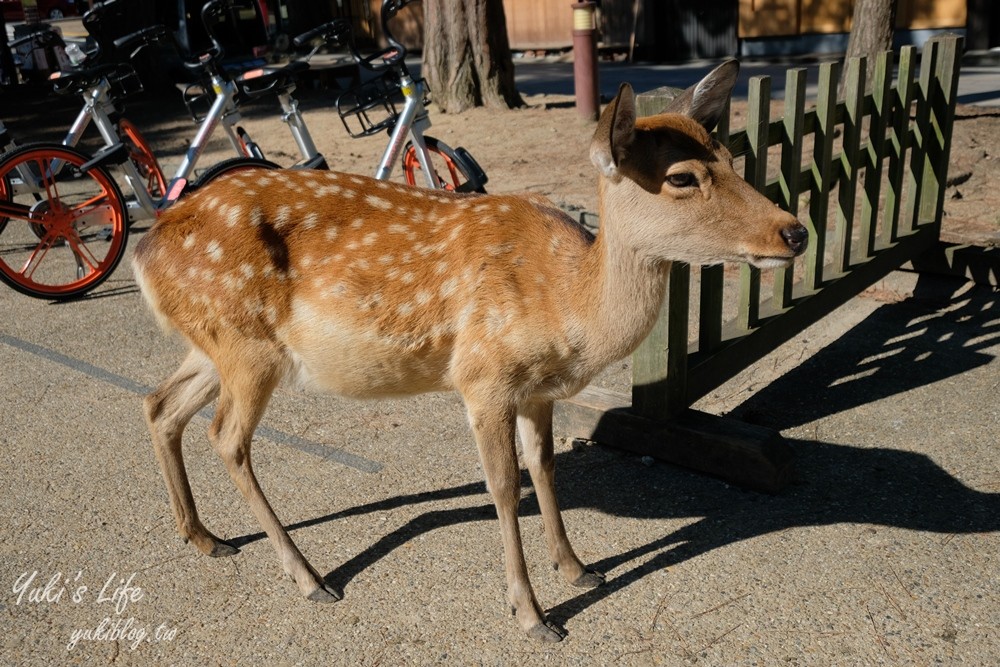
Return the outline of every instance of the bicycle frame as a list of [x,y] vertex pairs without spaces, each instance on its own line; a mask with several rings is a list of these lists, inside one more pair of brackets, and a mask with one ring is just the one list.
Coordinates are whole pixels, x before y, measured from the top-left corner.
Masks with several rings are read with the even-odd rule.
[[[162,199],[154,200],[143,185],[143,179],[130,159],[121,165],[127,184],[136,198],[128,202],[130,218],[141,210],[140,218],[150,218],[177,199],[190,179],[197,163],[220,122],[231,145],[239,156],[245,156],[235,129],[236,124],[242,119],[235,102],[237,91],[236,84],[214,75],[210,81],[216,97],[189,146],[182,161],[170,181]],[[121,142],[116,125],[110,118],[117,111],[110,95],[111,85],[107,79],[103,79],[84,93],[84,105],[63,141],[64,145],[75,147],[92,121],[105,143],[105,149],[114,146]]]
[[375,179],[388,180],[391,175],[394,164],[400,159],[407,137],[412,142],[429,188],[438,189],[440,185],[435,177],[430,155],[423,137],[423,131],[431,126],[429,115],[424,105],[422,85],[418,83],[405,71],[400,71],[400,83],[405,102],[396,122],[385,151],[375,173]]

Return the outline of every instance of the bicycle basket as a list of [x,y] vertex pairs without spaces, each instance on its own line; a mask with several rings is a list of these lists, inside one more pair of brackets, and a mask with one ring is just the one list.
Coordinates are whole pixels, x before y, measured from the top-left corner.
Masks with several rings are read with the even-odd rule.
[[[345,128],[354,139],[372,135],[384,129],[392,129],[399,115],[396,105],[405,102],[398,78],[393,70],[387,70],[384,74],[342,94],[337,100],[337,109]],[[424,104],[429,103],[425,81],[421,79],[414,82],[424,90]]]
[[198,83],[193,83],[186,86],[182,94],[183,100],[194,123],[200,123],[206,118],[214,99],[214,95],[210,84]]
[[144,89],[142,82],[134,67],[128,64],[124,64],[119,66],[116,72],[108,77],[108,81],[111,87],[110,96],[115,100],[121,100],[136,94],[141,93]]

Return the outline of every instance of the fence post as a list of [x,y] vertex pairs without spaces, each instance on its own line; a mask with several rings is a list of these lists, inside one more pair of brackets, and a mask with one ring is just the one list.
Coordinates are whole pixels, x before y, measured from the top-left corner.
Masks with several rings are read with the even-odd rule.
[[[680,263],[673,263],[670,270],[664,304],[651,332],[632,356],[632,411],[648,419],[664,419],[686,407],[687,336],[690,281],[690,268]],[[663,112],[670,102],[684,91],[671,87],[662,87],[636,96],[636,107],[638,116],[654,115]]]

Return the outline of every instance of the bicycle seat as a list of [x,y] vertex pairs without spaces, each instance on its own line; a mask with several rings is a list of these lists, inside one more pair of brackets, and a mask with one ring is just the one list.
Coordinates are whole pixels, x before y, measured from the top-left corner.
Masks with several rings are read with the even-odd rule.
[[309,69],[309,64],[304,61],[293,61],[282,66],[267,66],[246,71],[238,75],[235,80],[242,94],[250,98],[256,98],[285,90],[294,83],[297,76]]
[[53,83],[54,92],[58,94],[71,94],[78,95],[98,84],[103,79],[117,79],[128,75],[134,71],[130,66],[119,64],[100,64],[75,70],[67,70],[53,73],[50,78]]

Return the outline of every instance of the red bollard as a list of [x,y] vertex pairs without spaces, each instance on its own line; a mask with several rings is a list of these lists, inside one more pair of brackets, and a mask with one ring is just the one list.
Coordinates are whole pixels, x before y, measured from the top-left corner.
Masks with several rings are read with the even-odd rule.
[[579,116],[593,120],[598,120],[600,105],[599,99],[595,17],[596,2],[591,1],[572,3],[573,15],[574,81],[576,105]]

